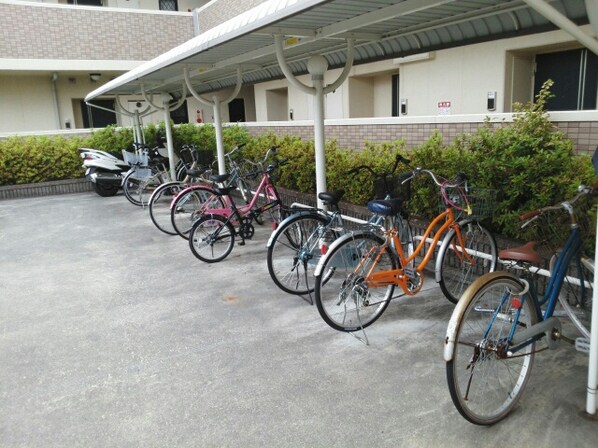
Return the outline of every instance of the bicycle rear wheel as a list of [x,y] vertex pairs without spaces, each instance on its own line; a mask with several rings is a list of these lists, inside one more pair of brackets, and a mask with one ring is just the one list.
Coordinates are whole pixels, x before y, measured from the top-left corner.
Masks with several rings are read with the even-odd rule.
[[[574,256],[570,263],[567,271],[567,275],[563,282],[559,296],[559,302],[583,337],[589,339],[591,332],[591,324],[593,300],[594,278],[594,261],[588,257],[584,256]],[[554,256],[550,263],[550,269],[552,273],[555,260]]]
[[155,190],[149,201],[149,211],[150,217],[155,226],[161,231],[170,235],[176,235],[177,233],[172,226],[170,209],[170,205],[175,196],[186,186],[183,182],[169,182],[162,185]]
[[328,325],[337,330],[351,332],[366,328],[378,319],[386,309],[394,291],[394,285],[376,286],[370,285],[366,279],[368,274],[397,268],[397,260],[388,247],[383,247],[384,239],[370,233],[359,233],[354,235],[347,235],[345,240],[339,243],[327,254],[318,267],[318,274],[315,278],[315,301],[321,316]]
[[197,258],[207,263],[212,263],[221,261],[229,255],[234,246],[235,230],[225,217],[218,215],[205,215],[195,222],[189,234],[189,243],[191,251]]
[[[458,228],[450,232],[445,239],[437,255],[436,278],[442,291],[448,300],[456,304],[467,288],[472,282],[486,273],[494,271],[497,263],[497,246],[494,238],[490,231],[478,222],[472,221],[463,221],[458,224]],[[464,244],[460,244],[459,234]],[[469,258],[464,255],[465,251],[469,254]]]
[[336,240],[336,234],[327,228],[331,220],[321,215],[315,214],[298,215],[279,228],[268,248],[267,257],[268,270],[273,281],[280,289],[290,294],[301,295],[313,292],[314,286],[314,270],[321,257],[321,253],[319,243],[321,239],[326,237],[328,241]]
[[[516,312],[517,304],[513,303],[517,293],[523,290],[523,285],[510,274],[498,272],[481,278],[474,289],[468,289],[462,299],[466,302],[456,307],[447,334],[455,323],[453,358],[446,364],[447,381],[453,403],[463,417],[474,424],[489,425],[500,421],[515,407],[523,392],[531,372],[534,357],[535,343],[531,343],[509,356],[507,341]],[[516,332],[537,323],[538,316],[534,302],[528,294],[522,304]]]
[[204,210],[211,208],[226,208],[223,198],[215,194],[213,190],[205,186],[196,186],[177,196],[170,209],[172,226],[176,233],[183,238],[188,239],[188,234],[195,221],[200,217]]

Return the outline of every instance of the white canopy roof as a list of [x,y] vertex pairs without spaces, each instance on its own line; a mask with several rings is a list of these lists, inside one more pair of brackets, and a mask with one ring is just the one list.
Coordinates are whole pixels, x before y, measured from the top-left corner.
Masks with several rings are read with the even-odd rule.
[[597,2],[580,0],[372,0],[269,0],[250,10],[219,25],[100,87],[87,95],[86,101],[105,95],[131,94],[140,93],[142,83],[147,93],[171,93],[179,98],[183,91],[183,68],[189,69],[194,89],[200,93],[216,91],[237,85],[237,68],[241,66],[244,85],[284,77],[275,56],[274,35],[285,35],[285,56],[294,74],[307,73],[306,60],[315,53],[324,55],[331,68],[342,67],[346,60],[346,37],[355,39],[354,65],[489,40],[538,32],[558,28],[545,17],[530,7],[527,3],[547,3],[573,24],[586,24],[597,11],[588,11],[586,7],[593,9]]

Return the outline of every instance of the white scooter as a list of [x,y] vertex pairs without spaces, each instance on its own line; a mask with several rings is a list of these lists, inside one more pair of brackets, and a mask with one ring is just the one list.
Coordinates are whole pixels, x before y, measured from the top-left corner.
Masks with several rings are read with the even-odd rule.
[[93,190],[100,196],[107,197],[116,195],[122,183],[123,176],[131,167],[129,164],[109,153],[105,151],[88,148],[79,148],[80,157],[83,158],[83,167],[86,168],[85,176],[92,184]]

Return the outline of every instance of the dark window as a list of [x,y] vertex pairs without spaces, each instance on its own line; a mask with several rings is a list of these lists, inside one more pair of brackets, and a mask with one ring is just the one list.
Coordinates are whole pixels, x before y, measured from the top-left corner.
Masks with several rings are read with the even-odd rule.
[[400,101],[399,96],[399,74],[395,75],[392,75],[392,116],[400,116],[400,110],[399,105]]
[[103,6],[103,0],[68,0],[68,4],[82,5],[87,6]]
[[232,124],[232,122],[246,122],[244,99],[238,98],[231,101],[228,106],[229,112],[229,120]]
[[182,105],[179,108],[172,111],[170,113],[171,120],[176,124],[187,123],[189,123],[189,119],[187,107],[187,103],[185,100]]
[[[117,123],[115,112],[111,112],[107,110],[101,109],[95,107],[89,106],[82,100],[81,103],[81,109],[83,120],[83,124],[84,128],[103,128],[109,125]],[[97,105],[103,108],[114,110],[115,108],[115,100],[94,100],[93,104]]]
[[598,56],[584,49],[536,55],[536,69],[534,87],[534,96],[537,95],[543,83],[548,79],[552,79],[554,82],[551,92],[554,96],[548,100],[547,110],[573,110],[596,109],[596,102],[598,75]]
[[178,11],[178,4],[177,0],[159,0],[159,8],[160,10],[171,11]]

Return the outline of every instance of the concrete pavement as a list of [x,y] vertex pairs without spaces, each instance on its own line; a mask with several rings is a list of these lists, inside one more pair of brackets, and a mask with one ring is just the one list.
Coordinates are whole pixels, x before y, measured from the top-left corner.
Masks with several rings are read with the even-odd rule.
[[104,199],[92,193],[0,201],[0,447],[495,447],[500,446],[595,447],[598,439],[598,423],[579,416],[585,405],[588,357],[566,345],[538,354],[530,382],[516,412],[501,423],[487,429],[471,425],[457,413],[448,394],[442,352],[444,332],[453,308],[430,277],[420,297],[396,300],[368,331],[369,347],[347,334],[330,329],[321,319],[316,308],[297,297],[286,295],[275,287],[267,272],[265,242],[270,232],[268,225],[257,229],[255,238],[243,247],[236,246],[226,261],[208,266],[193,257],[185,240],[159,232],[150,221],[147,211],[129,204],[122,195]]

